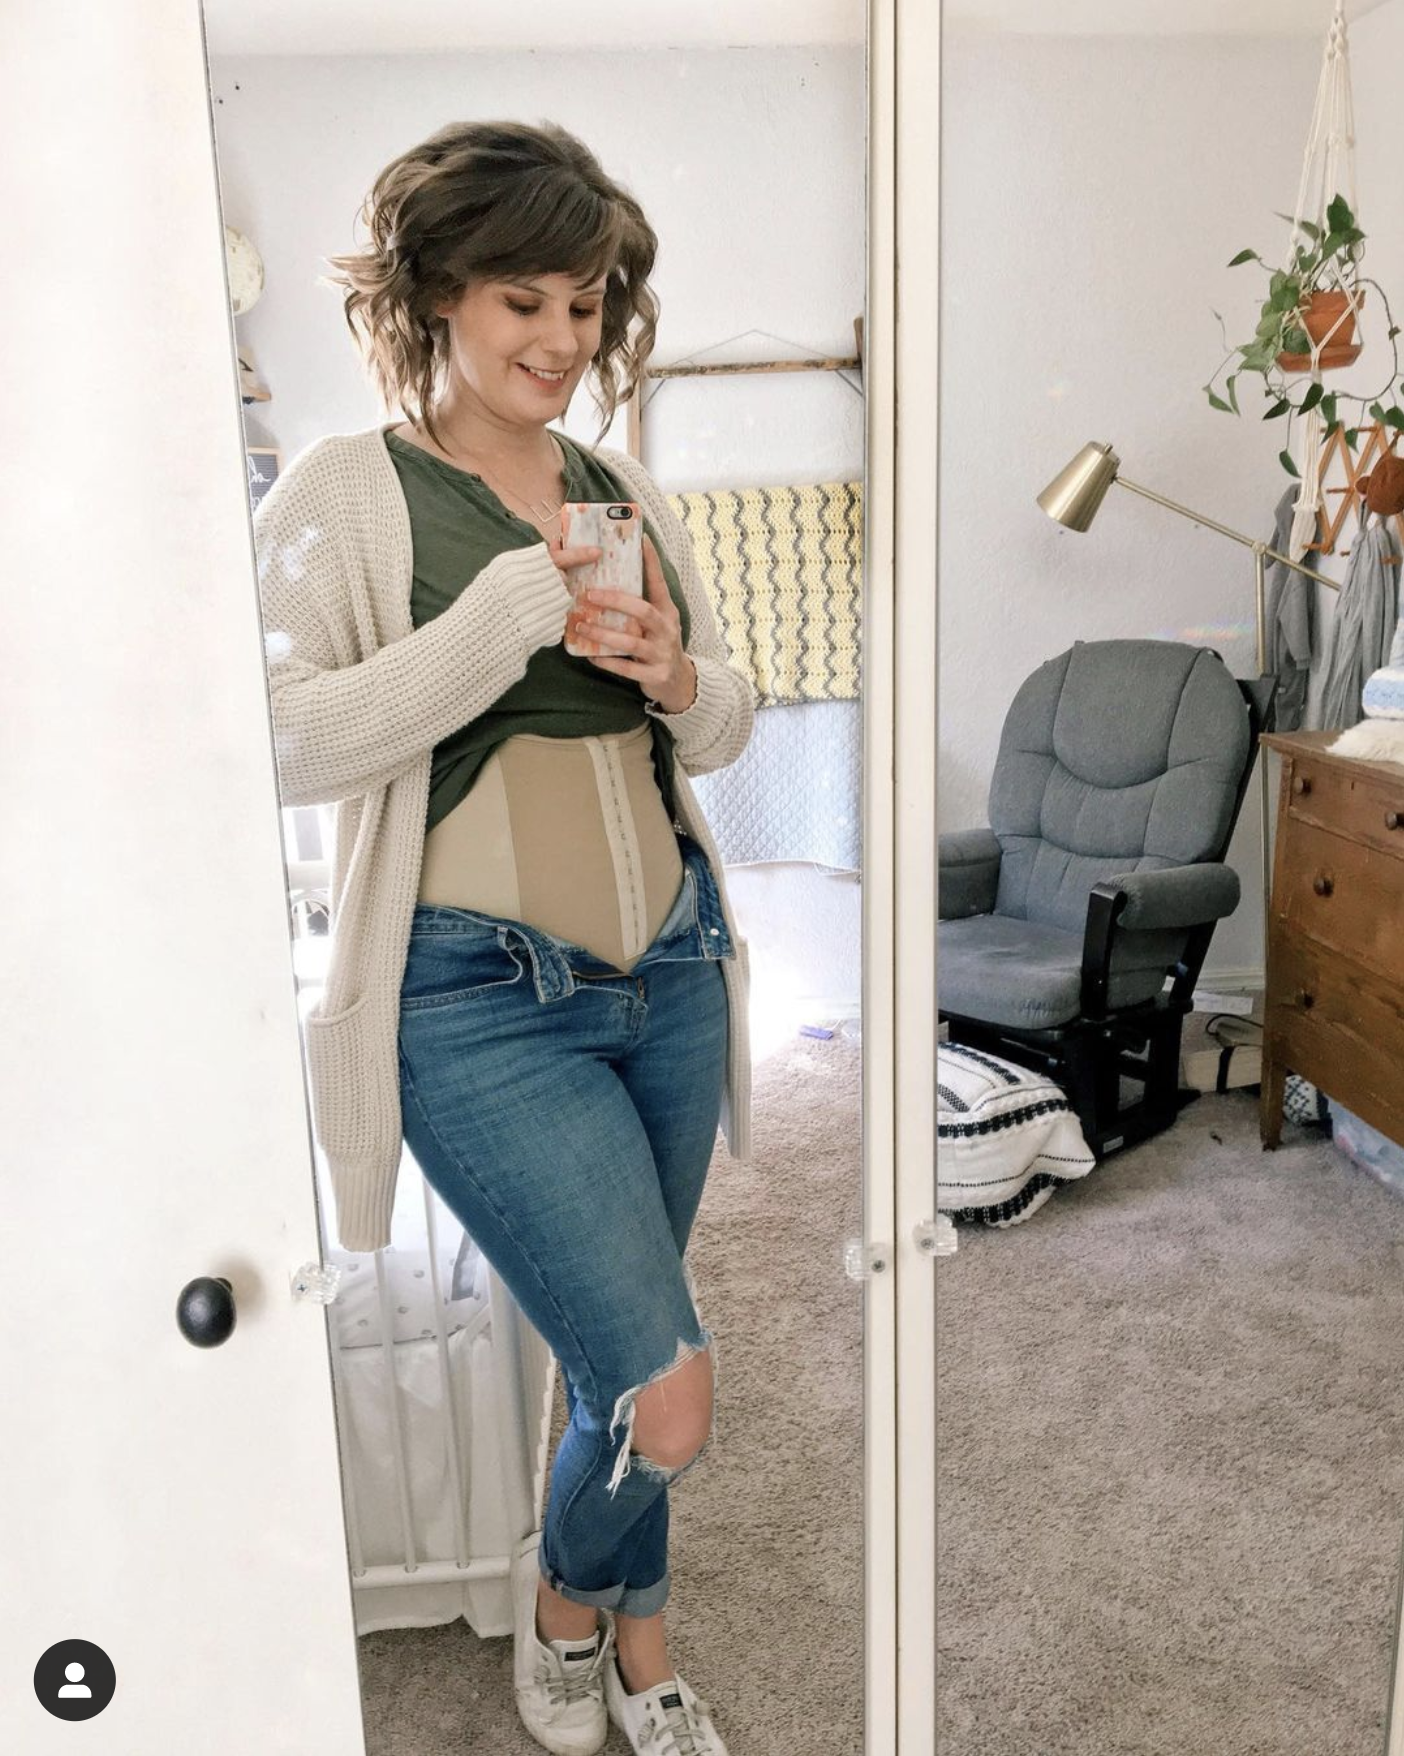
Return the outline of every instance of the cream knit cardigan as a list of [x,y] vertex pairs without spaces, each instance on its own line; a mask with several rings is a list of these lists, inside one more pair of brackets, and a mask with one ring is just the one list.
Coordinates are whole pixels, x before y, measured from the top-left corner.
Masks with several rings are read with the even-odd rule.
[[[332,1180],[340,1244],[347,1251],[370,1251],[387,1245],[402,1143],[397,1042],[399,997],[419,883],[433,746],[488,708],[525,670],[532,651],[561,638],[570,595],[543,543],[501,554],[480,571],[448,609],[416,631],[411,618],[412,546],[408,507],[380,427],[318,439],[296,456],[261,501],[253,520],[280,792],[284,806],[336,803],[331,875],[331,955],[325,989],[306,1021],[305,1040],[313,1122]],[[733,1157],[750,1155],[749,958],[727,896],[722,862],[687,777],[733,763],[751,737],[756,699],[748,679],[730,666],[687,534],[661,491],[635,459],[603,447],[598,458],[626,484],[658,531],[692,610],[688,651],[697,667],[697,699],[678,715],[645,707],[666,725],[676,744],[675,791],[678,825],[699,843],[713,867],[737,956],[720,961],[730,1010],[722,1126]]]

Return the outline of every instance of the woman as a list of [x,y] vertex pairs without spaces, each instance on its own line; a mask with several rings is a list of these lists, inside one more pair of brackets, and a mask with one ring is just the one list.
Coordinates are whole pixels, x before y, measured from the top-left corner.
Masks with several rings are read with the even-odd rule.
[[[587,448],[550,429],[593,364],[605,429],[651,350],[658,307],[647,285],[657,242],[636,201],[559,127],[476,122],[447,126],[385,168],[365,205],[370,244],[334,261],[348,321],[399,424],[320,439],[295,458],[261,503],[255,525],[280,785],[285,804],[336,802],[331,969],[306,1033],[314,1120],[332,1177],[342,1247],[362,1251],[386,1245],[402,1139],[563,1364],[570,1419],[555,1458],[543,1529],[518,1546],[513,1571],[518,1712],[538,1744],[566,1754],[600,1750],[611,1718],[650,1756],[725,1756],[707,1707],[670,1665],[663,1629],[670,1489],[712,1437],[712,1335],[701,1323],[684,1254],[721,1120],[734,1156],[750,1151],[745,958],[715,848],[686,777],[734,762],[751,734],[755,694],[726,658],[684,529],[650,477],[626,454]],[[599,551],[560,546],[560,507],[568,500],[634,500],[645,519],[645,599],[597,593],[578,634],[587,656],[564,652],[569,574]],[[594,620],[604,607],[630,612],[620,633]]]

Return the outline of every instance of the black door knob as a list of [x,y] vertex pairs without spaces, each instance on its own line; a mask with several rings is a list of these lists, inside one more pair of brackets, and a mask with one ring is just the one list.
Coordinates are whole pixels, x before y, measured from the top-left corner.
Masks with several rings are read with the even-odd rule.
[[177,1302],[176,1314],[178,1326],[187,1340],[198,1347],[213,1347],[222,1344],[232,1332],[236,1321],[235,1307],[231,1282],[221,1277],[200,1277],[193,1280],[182,1289]]

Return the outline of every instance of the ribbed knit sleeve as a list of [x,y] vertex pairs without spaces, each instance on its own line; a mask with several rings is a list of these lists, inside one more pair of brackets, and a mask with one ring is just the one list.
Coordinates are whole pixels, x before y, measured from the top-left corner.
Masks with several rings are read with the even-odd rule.
[[601,446],[596,454],[626,482],[659,532],[677,571],[692,617],[686,650],[698,669],[696,700],[681,713],[669,713],[650,705],[645,711],[666,726],[674,741],[677,758],[691,775],[705,774],[733,763],[745,748],[753,730],[756,695],[749,679],[731,665],[727,649],[717,628],[709,594],[697,566],[692,539],[667,498],[640,463],[627,454]]
[[487,708],[524,673],[532,651],[561,639],[572,598],[544,543],[503,552],[480,571],[447,610],[417,630],[408,626],[409,537],[397,531],[376,546],[378,556],[394,555],[406,574],[404,632],[358,629],[356,609],[371,600],[354,589],[355,565],[337,493],[345,488],[327,467],[328,452],[314,448],[273,484],[254,521],[279,787],[285,805],[327,804],[381,787]]

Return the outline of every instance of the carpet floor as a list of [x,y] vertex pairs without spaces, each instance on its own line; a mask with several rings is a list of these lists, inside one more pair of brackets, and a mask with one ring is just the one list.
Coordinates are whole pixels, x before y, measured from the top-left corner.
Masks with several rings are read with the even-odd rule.
[[[732,1756],[861,1756],[863,1745],[863,1375],[861,1286],[844,1276],[843,1244],[861,1233],[860,1048],[838,1036],[798,1040],[754,1067],[754,1164],[743,1169],[719,1142],[689,1249],[703,1321],[715,1332],[716,1432],[710,1451],[672,1492],[670,1536],[669,1654],[677,1669],[710,1705]],[[515,1714],[511,1638],[482,1640],[461,1620],[425,1629],[384,1631],[361,1637],[358,1650],[367,1756],[540,1756]],[[628,1756],[628,1740],[611,1726],[608,1756]],[[551,1453],[564,1424],[564,1400],[559,1384]]]
[[1278,1153],[1260,1150],[1254,1093],[1202,1097],[1163,1135],[1107,1162],[1012,1229],[959,1225],[957,1253],[938,1261],[938,1725],[941,1756],[1381,1756],[1388,1695],[1404,1480],[1404,1200],[1351,1164],[1319,1131],[1287,1127]]

